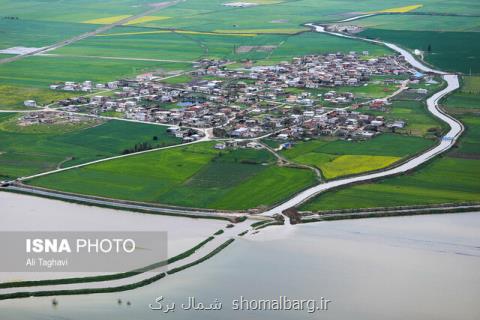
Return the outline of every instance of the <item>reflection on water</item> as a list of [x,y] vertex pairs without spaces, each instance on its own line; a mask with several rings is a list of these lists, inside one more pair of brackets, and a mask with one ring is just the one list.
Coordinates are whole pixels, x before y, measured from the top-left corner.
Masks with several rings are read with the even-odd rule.
[[[7,319],[104,319],[106,314],[113,319],[157,319],[164,316],[173,319],[320,319],[480,319],[480,307],[477,300],[480,294],[480,213],[456,214],[372,219],[318,223],[293,227],[286,231],[272,228],[250,237],[239,239],[232,245],[209,261],[186,271],[170,276],[149,286],[128,292],[87,296],[58,297],[58,306],[52,307],[51,298],[37,298],[0,302],[0,314]],[[294,299],[319,299],[323,297],[333,300],[328,310],[310,314],[305,311],[256,311],[231,311],[231,301],[242,296],[251,299],[278,299],[279,295]],[[160,294],[168,301],[179,305],[194,295],[198,300],[210,303],[217,297],[223,302],[223,310],[210,312],[177,310],[166,315],[159,311],[151,311],[148,307]],[[119,298],[125,303],[117,304]]]

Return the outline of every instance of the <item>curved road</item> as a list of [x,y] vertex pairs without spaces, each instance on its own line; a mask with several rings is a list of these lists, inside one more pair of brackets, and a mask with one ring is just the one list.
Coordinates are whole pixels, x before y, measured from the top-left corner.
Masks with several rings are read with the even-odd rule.
[[289,200],[261,214],[268,216],[280,213],[289,208],[297,206],[302,203],[321,193],[334,188],[358,182],[362,182],[379,178],[403,173],[413,169],[451,148],[464,130],[462,123],[440,110],[437,104],[441,98],[459,88],[458,75],[448,74],[442,71],[432,69],[417,60],[407,51],[393,44],[379,41],[366,39],[337,33],[327,32],[324,27],[311,24],[306,25],[312,27],[318,32],[327,33],[336,36],[371,42],[384,45],[399,53],[404,56],[407,62],[417,69],[426,72],[442,75],[443,79],[447,82],[447,87],[427,99],[427,105],[428,109],[433,115],[449,125],[450,129],[437,146],[417,156],[394,168],[370,174],[337,180],[317,185],[301,192]]

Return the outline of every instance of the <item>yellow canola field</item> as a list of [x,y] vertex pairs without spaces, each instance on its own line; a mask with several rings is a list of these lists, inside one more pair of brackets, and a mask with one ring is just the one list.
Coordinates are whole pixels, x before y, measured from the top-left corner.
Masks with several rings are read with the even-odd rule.
[[120,16],[115,16],[103,18],[100,18],[91,20],[83,21],[83,23],[92,24],[111,24],[119,21],[126,18],[130,17],[130,15],[118,15]]
[[416,4],[418,5],[413,5],[401,7],[392,8],[381,10],[369,12],[367,12],[371,14],[380,13],[404,13],[412,11],[422,7],[424,6],[421,4]]
[[295,34],[303,31],[307,31],[309,29],[301,28],[272,28],[270,29],[249,29],[227,30],[215,30],[213,31],[217,33],[234,34],[249,34],[253,33],[258,34]]
[[131,21],[125,24],[126,25],[130,25],[144,23],[155,21],[165,20],[170,19],[170,17],[164,16],[143,16],[145,17],[138,18]]
[[328,180],[336,177],[361,173],[384,168],[396,162],[401,159],[400,157],[384,156],[356,155],[345,155],[335,158],[333,161],[320,165],[323,174]]
[[[84,21],[83,22],[83,23],[92,24],[111,24],[127,18],[131,16],[132,15],[118,15],[120,16],[115,16]],[[154,21],[163,20],[169,19],[171,17],[159,16],[145,16],[132,20],[125,24],[126,25],[131,25],[150,22]]]
[[179,30],[158,30],[154,31],[131,32],[120,33],[102,34],[96,35],[99,36],[105,37],[110,36],[118,36],[137,35],[152,34],[175,33],[182,34],[201,35],[205,35],[224,36],[228,35],[229,36],[250,37],[254,37],[258,35],[257,34],[249,33],[244,33],[246,34],[240,33],[225,33],[203,32],[195,31]]

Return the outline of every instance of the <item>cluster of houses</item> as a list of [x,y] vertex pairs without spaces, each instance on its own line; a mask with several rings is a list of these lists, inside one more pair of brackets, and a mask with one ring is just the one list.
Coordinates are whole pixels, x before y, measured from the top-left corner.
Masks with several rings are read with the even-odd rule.
[[79,123],[88,120],[89,118],[84,116],[74,115],[65,112],[47,111],[42,112],[38,112],[24,113],[18,120],[18,125],[24,127],[32,125],[45,124],[51,125],[56,124],[70,124]]
[[383,116],[376,116],[364,114],[345,108],[330,109],[320,108],[315,109],[298,113],[289,110],[281,117],[275,118],[271,117],[262,121],[250,119],[241,123],[237,122],[235,125],[231,124],[233,131],[229,131],[227,126],[223,129],[217,129],[217,135],[222,135],[220,130],[225,130],[226,135],[237,138],[249,138],[257,136],[259,131],[268,132],[277,132],[274,136],[281,140],[289,140],[287,141],[323,136],[335,136],[347,139],[354,139],[361,140],[368,139],[382,132],[389,131],[394,131],[395,128],[402,128],[407,124],[402,121],[386,122]]
[[361,32],[365,29],[361,27],[356,25],[334,24],[333,24],[325,27],[326,30],[332,32],[337,32],[355,34]]
[[386,56],[366,59],[370,52],[365,51],[360,55],[353,51],[347,54],[340,53],[323,55],[310,55],[293,59],[292,63],[283,64],[281,67],[282,72],[288,74],[287,84],[297,87],[313,88],[341,86],[357,86],[367,82],[372,75],[397,75],[408,74],[412,72],[405,64],[403,56]]
[[116,81],[105,83],[97,83],[95,84],[91,81],[87,80],[83,82],[78,82],[69,81],[56,83],[49,85],[50,89],[55,90],[67,91],[78,92],[87,92],[85,93],[91,92],[95,89],[106,89],[104,88],[113,89],[117,89],[117,83]]
[[[71,112],[82,112],[97,115],[112,115],[138,121],[168,124],[174,127],[211,128],[216,137],[251,138],[279,132],[289,138],[320,135],[336,135],[344,137],[366,138],[371,137],[387,128],[392,129],[383,120],[355,111],[358,107],[357,101],[350,107],[355,98],[354,94],[334,89],[338,87],[365,85],[373,75],[392,76],[403,74],[411,75],[414,71],[408,68],[400,56],[387,56],[369,59],[367,51],[360,54],[351,52],[346,54],[311,55],[295,58],[290,62],[283,62],[274,66],[230,69],[224,67],[225,61],[203,60],[196,63],[196,68],[191,74],[192,80],[187,83],[177,84],[169,84],[150,74],[140,76],[134,79],[125,79],[106,84],[114,91],[109,95],[67,99],[59,102],[63,110]],[[373,107],[386,105],[387,100],[361,102]],[[92,83],[86,81],[80,85]]]

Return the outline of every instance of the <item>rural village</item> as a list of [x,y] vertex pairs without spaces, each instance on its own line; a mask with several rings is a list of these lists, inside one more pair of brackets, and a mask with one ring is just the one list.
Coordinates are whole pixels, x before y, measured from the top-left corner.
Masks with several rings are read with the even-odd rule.
[[[346,139],[365,140],[385,131],[392,132],[405,127],[407,123],[401,119],[389,122],[381,115],[375,116],[361,113],[358,108],[365,106],[372,110],[381,110],[390,103],[388,98],[376,99],[363,99],[341,88],[367,86],[373,77],[381,77],[381,83],[405,87],[405,78],[415,81],[424,76],[406,65],[403,56],[386,56],[368,59],[368,52],[344,54],[310,55],[295,58],[290,62],[283,62],[273,66],[247,67],[233,70],[225,68],[227,61],[205,59],[195,63],[195,70],[189,73],[193,80],[182,83],[162,83],[160,77],[147,73],[134,78],[95,84],[90,81],[56,83],[49,86],[51,90],[73,91],[91,94],[84,96],[62,100],[57,103],[58,110],[27,114],[21,118],[21,125],[70,121],[79,122],[86,117],[114,117],[143,122],[151,122],[169,125],[169,132],[185,142],[192,142],[205,136],[205,129],[210,129],[215,138],[250,139],[268,136],[285,142],[324,136],[334,136]],[[94,95],[98,90],[109,91],[111,95]],[[35,101],[25,101],[26,106],[36,106]],[[418,94],[426,94],[426,89],[418,89]],[[225,144],[218,144],[217,148],[224,148]]]

